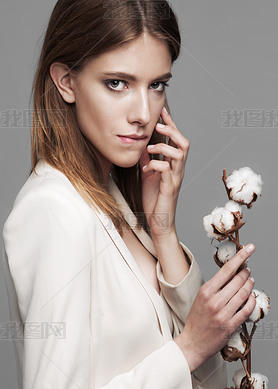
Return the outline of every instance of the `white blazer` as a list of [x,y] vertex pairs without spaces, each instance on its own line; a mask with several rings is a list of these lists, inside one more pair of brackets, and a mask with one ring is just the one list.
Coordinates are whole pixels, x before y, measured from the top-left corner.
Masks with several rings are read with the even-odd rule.
[[[192,303],[203,281],[198,265],[189,250],[181,243],[191,261],[189,273],[178,285],[170,285],[164,280],[161,268],[157,262],[157,274],[161,290],[160,296],[145,277],[112,222],[104,213],[93,210],[82,198],[64,174],[41,159],[36,166],[37,175],[32,173],[18,194],[11,212],[4,226],[4,253],[3,257],[11,320],[17,327],[15,339],[19,386],[24,389],[190,389],[223,389],[226,385],[226,371],[224,362],[218,354],[191,375],[185,357],[173,339],[182,329]],[[152,240],[144,230],[135,228],[136,219],[111,177],[108,188],[121,207],[132,229],[149,252],[156,256]]]

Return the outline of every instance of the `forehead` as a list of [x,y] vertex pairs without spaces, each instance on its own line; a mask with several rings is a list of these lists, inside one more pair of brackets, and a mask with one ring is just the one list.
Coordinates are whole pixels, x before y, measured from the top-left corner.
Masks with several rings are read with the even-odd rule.
[[154,38],[147,34],[144,34],[138,38],[127,43],[119,47],[102,54],[88,62],[84,70],[91,72],[101,73],[110,72],[126,72],[134,75],[139,78],[154,78],[161,74],[169,72],[171,68],[171,57],[169,49],[166,42]]

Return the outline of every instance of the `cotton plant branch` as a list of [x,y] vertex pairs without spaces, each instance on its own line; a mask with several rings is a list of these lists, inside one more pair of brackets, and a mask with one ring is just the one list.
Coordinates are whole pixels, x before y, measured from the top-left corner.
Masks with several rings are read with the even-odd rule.
[[[211,213],[203,218],[203,224],[208,237],[219,242],[214,255],[214,259],[217,265],[221,267],[239,251],[243,246],[240,244],[239,231],[246,223],[241,220],[243,219],[242,206],[245,205],[249,210],[261,194],[263,182],[260,175],[256,174],[250,167],[244,167],[233,171],[229,176],[224,168],[222,178],[229,200],[223,207],[216,207]],[[224,388],[227,389],[268,389],[268,378],[260,373],[252,373],[251,368],[251,351],[252,341],[257,325],[256,323],[267,315],[270,310],[270,299],[264,292],[253,289],[252,292],[256,299],[256,305],[252,313],[247,320],[241,325],[221,351],[222,358],[229,362],[241,360],[243,368],[236,371],[233,380],[236,387]],[[247,323],[254,322],[250,332],[248,330]],[[238,271],[246,266],[246,262]]]

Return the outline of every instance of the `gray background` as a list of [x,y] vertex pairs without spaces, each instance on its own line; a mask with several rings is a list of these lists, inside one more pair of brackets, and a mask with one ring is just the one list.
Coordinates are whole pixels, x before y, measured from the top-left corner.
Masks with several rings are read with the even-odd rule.
[[[278,109],[278,52],[277,45],[278,27],[277,18],[278,6],[276,1],[240,0],[227,1],[173,0],[172,4],[179,18],[183,39],[181,57],[173,67],[174,77],[168,90],[168,97],[173,117],[181,131],[192,142],[178,207],[177,218],[179,238],[192,249],[207,280],[218,270],[212,258],[213,248],[203,229],[202,218],[216,206],[221,206],[227,201],[226,194],[220,178],[224,167],[228,172],[242,166],[249,166],[262,175],[264,183],[263,194],[251,209],[244,212],[244,218],[248,221],[241,231],[241,243],[254,242],[257,248],[249,263],[256,282],[255,287],[266,291],[272,297],[272,311],[260,326],[253,344],[253,371],[259,371],[270,378],[270,388],[274,388],[277,377],[278,312],[277,307],[277,226],[278,214],[276,202],[278,189],[277,168],[278,127],[270,128],[262,123],[262,115],[267,111]],[[1,186],[0,219],[1,229],[12,207],[15,196],[27,178],[30,168],[30,127],[16,128],[3,126],[3,112],[12,109],[22,110],[32,108],[29,104],[32,80],[44,33],[52,9],[56,1],[27,0],[23,2],[8,0],[1,3],[0,22],[1,60],[0,85],[1,89],[0,104],[1,123],[0,132],[0,172]],[[0,339],[0,370],[1,388],[16,388],[16,372],[12,341]],[[244,127],[242,119],[237,127],[223,128],[224,119],[220,112],[231,110],[259,110],[257,127]],[[1,262],[0,263],[0,322],[9,321],[7,298]],[[229,366],[229,375],[241,365],[232,362]],[[249,118],[245,124],[251,125]],[[278,121],[276,116],[274,126]]]

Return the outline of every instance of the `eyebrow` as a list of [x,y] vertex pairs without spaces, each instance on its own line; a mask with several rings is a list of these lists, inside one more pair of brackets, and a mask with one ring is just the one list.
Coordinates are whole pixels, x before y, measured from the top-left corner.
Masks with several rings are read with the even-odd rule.
[[[136,76],[133,75],[128,73],[122,72],[104,72],[103,75],[111,77],[114,77],[126,79],[131,81],[135,81],[137,80]],[[165,73],[155,78],[152,82],[155,82],[160,80],[169,79],[173,76],[172,75],[169,71],[168,73]]]

